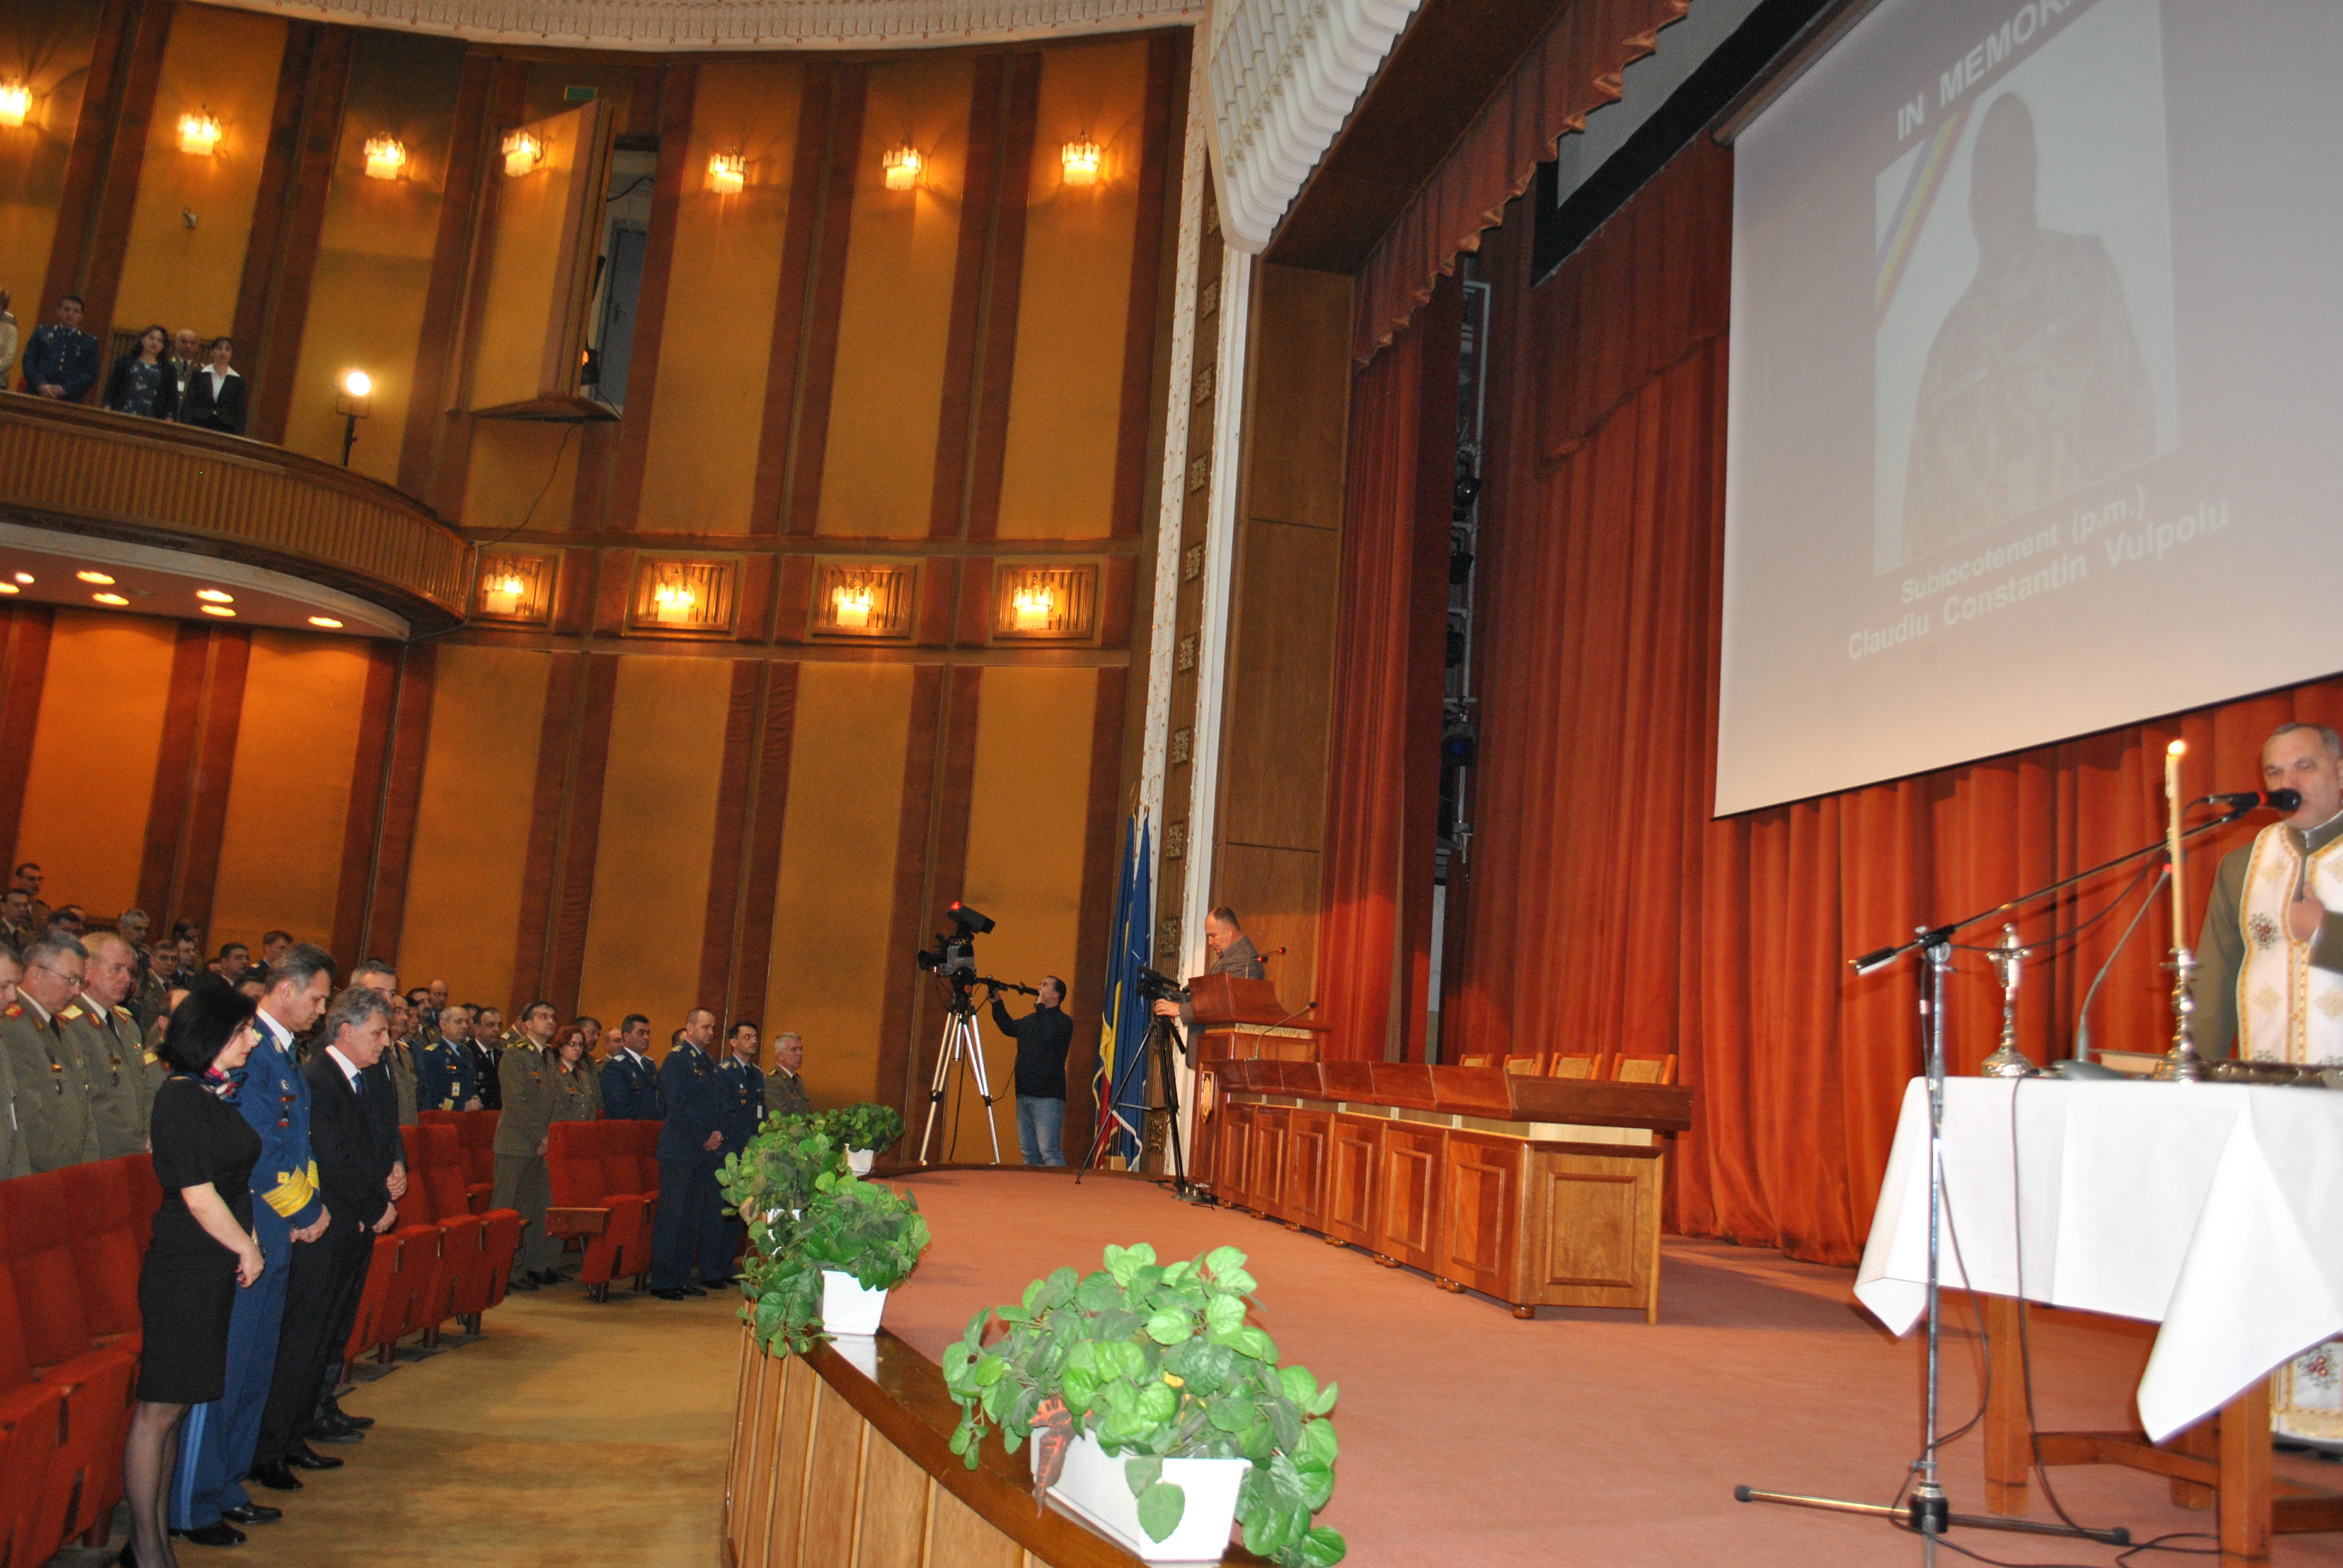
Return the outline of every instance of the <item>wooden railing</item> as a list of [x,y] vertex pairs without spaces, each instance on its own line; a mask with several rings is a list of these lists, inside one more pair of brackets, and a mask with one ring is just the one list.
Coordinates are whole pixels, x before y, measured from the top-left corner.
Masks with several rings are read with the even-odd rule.
[[0,394],[0,511],[23,523],[226,558],[315,580],[392,608],[426,632],[453,624],[463,617],[473,577],[474,548],[427,508],[395,488],[282,448],[226,435],[18,394]]
[[[887,1332],[861,1344],[862,1365],[838,1346],[819,1344],[805,1357],[769,1352],[744,1330],[740,1377],[727,1480],[723,1545],[724,1568],[827,1568],[848,1563],[887,1563],[907,1568],[1143,1568],[1137,1558],[1063,1513],[1036,1503],[1025,1452],[1007,1456],[996,1436],[983,1444],[974,1471],[949,1450],[958,1413],[936,1364]],[[1224,1563],[1259,1565],[1264,1561],[1232,1545]]]

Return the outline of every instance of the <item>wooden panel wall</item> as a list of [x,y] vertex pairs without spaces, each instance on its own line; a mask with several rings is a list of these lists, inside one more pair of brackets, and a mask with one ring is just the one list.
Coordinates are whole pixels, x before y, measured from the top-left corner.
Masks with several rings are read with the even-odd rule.
[[[351,463],[426,501],[477,543],[543,557],[556,579],[543,625],[476,624],[408,650],[117,620],[101,629],[143,660],[131,689],[121,845],[58,878],[209,917],[229,937],[281,924],[503,1006],[539,993],[605,1019],[648,1011],[659,1043],[695,1003],[807,1036],[809,1079],[823,1102],[877,1097],[920,1113],[940,1021],[911,955],[960,896],[1000,920],[982,960],[1004,977],[1072,980],[1080,1052],[1095,1036],[1102,931],[1143,704],[1131,700],[1136,596],[1152,545],[1162,374],[1189,43],[1185,31],[905,54],[608,60],[523,53],[147,0],[102,0],[103,113],[77,116],[50,271],[120,288],[126,310],[199,260],[239,316],[260,320],[289,445],[337,459],[334,380],[355,366],[377,383]],[[558,109],[586,87],[628,146],[659,150],[624,417],[587,427],[471,418],[504,129]],[[23,812],[10,798],[9,736],[45,737],[92,682],[79,631],[57,640],[54,700],[47,618],[11,616],[0,671],[0,829],[46,841],[73,789],[71,769],[36,758]],[[236,252],[211,258],[216,192],[185,230],[186,169],[171,130],[190,49],[232,54],[243,102],[203,84],[227,130],[210,177],[250,180]],[[817,559],[880,557],[913,568],[911,625],[900,638],[850,643],[810,629]],[[998,557],[1096,572],[1095,630],[1058,644],[993,637]],[[734,596],[729,623],[697,636],[635,626],[628,608],[643,561],[713,558]],[[1107,149],[1099,186],[1067,186],[1060,151],[1080,136]],[[402,179],[365,178],[363,143],[387,131],[408,151]],[[928,164],[915,190],[886,191],[880,153],[908,141]],[[738,147],[749,164],[743,193],[709,189],[708,159]],[[989,1051],[1012,1159],[1011,1046],[994,1034]]]
[[1289,1008],[1299,1008],[1313,997],[1330,709],[1334,658],[1348,402],[1351,279],[1338,275],[1265,264],[1257,270],[1233,581],[1213,879],[1214,900],[1235,908],[1257,948],[1291,950],[1269,970]]
[[52,247],[65,188],[67,166],[99,29],[100,7],[88,0],[14,0],[0,11],[0,79],[27,83],[33,97],[24,126],[0,137],[0,256],[9,257],[8,275],[0,284],[13,292],[13,310],[25,334],[46,316],[40,267]]
[[135,828],[145,821],[170,694],[175,634],[169,623],[66,609],[56,611],[31,746],[15,862],[31,859],[45,867],[50,899],[81,902],[90,913],[114,914],[137,900],[142,841]]

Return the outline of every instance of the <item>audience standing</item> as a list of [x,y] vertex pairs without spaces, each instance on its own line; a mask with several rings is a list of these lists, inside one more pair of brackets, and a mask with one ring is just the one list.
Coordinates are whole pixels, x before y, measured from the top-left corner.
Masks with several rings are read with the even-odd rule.
[[215,988],[183,1003],[166,1047],[171,1075],[156,1091],[151,1126],[155,1175],[164,1192],[138,1281],[142,1336],[136,1408],[130,1423],[123,1456],[133,1535],[124,1563],[169,1564],[174,1561],[166,1533],[173,1479],[182,1445],[181,1423],[191,1407],[216,1408],[226,1390],[234,1307],[265,1272],[264,1254],[253,1231],[252,1171],[262,1151],[261,1141],[237,1103],[243,1091],[236,1074],[258,1040],[252,1002],[225,988]]
[[120,356],[109,375],[104,398],[105,407],[117,413],[165,420],[175,419],[178,406],[178,382],[167,356],[168,334],[158,325],[143,329],[134,348]]
[[616,1120],[664,1121],[665,1102],[659,1068],[646,1055],[650,1038],[650,1023],[645,1015],[631,1012],[622,1019],[614,1050],[598,1072],[604,1116]]
[[523,1009],[522,1018],[529,1031],[521,1043],[502,1049],[498,1068],[501,1108],[493,1142],[495,1181],[492,1207],[518,1211],[525,1226],[510,1283],[514,1289],[530,1290],[558,1281],[558,1245],[546,1234],[546,1215],[551,1199],[546,1158],[552,1110],[551,1064],[534,1040],[534,1030],[541,1024],[549,1041],[555,1010],[540,1000]]
[[505,1049],[502,1013],[496,1007],[470,1004],[468,1009],[471,1019],[470,1038],[468,1047],[482,1109],[501,1110],[502,1104],[500,1061]]
[[[172,1493],[172,1526],[200,1544],[236,1544],[246,1537],[236,1525],[266,1519],[242,1484],[251,1470],[271,1382],[286,1334],[321,1335],[317,1302],[305,1298],[298,1313],[287,1310],[295,1252],[317,1242],[328,1229],[332,1215],[316,1184],[308,1085],[295,1065],[294,1038],[316,1021],[331,989],[333,960],[320,950],[306,943],[286,953],[258,1006],[261,1037],[247,1060],[237,1107],[262,1141],[255,1230],[266,1264],[260,1281],[239,1294],[231,1318],[225,1392],[191,1413]],[[303,1469],[337,1468],[341,1460],[307,1452],[289,1462]],[[315,1292],[315,1266],[304,1272],[304,1283]]]
[[805,1050],[800,1037],[791,1030],[775,1036],[775,1064],[766,1085],[765,1103],[769,1116],[810,1115],[814,1109],[800,1075]]
[[[727,1038],[728,1056],[719,1070],[723,1141],[721,1153],[728,1156],[739,1152],[755,1137],[766,1114],[764,1076],[759,1063],[759,1030],[754,1023],[743,1020],[733,1023]],[[725,1257],[729,1268],[739,1256],[745,1238],[746,1222],[735,1213],[723,1218],[726,1239]]]
[[[659,1078],[667,1111],[658,1145],[660,1201],[654,1223],[651,1289],[666,1301],[706,1294],[706,1287],[729,1282],[732,1270],[726,1251],[721,1195],[715,1180],[723,1140],[717,1068],[706,1053],[715,1033],[716,1017],[705,1009],[694,1009],[688,1016],[680,1040],[660,1064]],[[692,1282],[696,1261],[701,1283]]]
[[134,987],[135,950],[117,933],[100,931],[84,944],[86,956],[79,999],[59,1012],[63,1036],[73,1044],[88,1090],[88,1099],[100,1159],[116,1159],[146,1151],[151,1091],[156,1085],[148,1081],[145,1043],[132,1014],[123,1004]]
[[5,386],[8,374],[15,365],[19,350],[18,324],[11,309],[12,297],[5,288],[0,288],[0,387]]
[[246,411],[246,389],[245,380],[232,366],[233,341],[224,336],[212,339],[206,362],[195,367],[185,379],[179,405],[179,420],[192,427],[240,435],[244,430]]
[[[65,295],[57,303],[55,322],[35,328],[23,355],[23,389],[36,395],[64,401],[83,401],[96,384],[100,368],[100,347],[96,337],[80,330],[85,303],[78,295]],[[30,890],[37,899],[38,887]]]
[[18,1089],[15,1102],[18,1131],[33,1172],[44,1171],[97,1159],[98,1142],[88,1103],[88,1089],[74,1043],[65,1039],[57,1015],[78,996],[86,958],[85,947],[70,935],[50,930],[25,948],[18,1000],[0,1015],[0,1048],[5,1046]]
[[[12,1051],[0,1047],[0,1092],[5,1092],[13,1112],[0,1127],[0,1178],[31,1174],[27,1143],[23,1135],[15,1109],[20,1104]],[[19,1011],[18,992],[23,969],[13,945],[0,946],[0,1015],[14,1016]],[[0,1026],[0,1038],[5,1038],[5,1026]]]
[[440,1005],[434,1022],[418,1039],[415,1050],[418,1104],[420,1108],[453,1111],[475,1111],[483,1109],[469,1038],[470,1015],[459,1003]]

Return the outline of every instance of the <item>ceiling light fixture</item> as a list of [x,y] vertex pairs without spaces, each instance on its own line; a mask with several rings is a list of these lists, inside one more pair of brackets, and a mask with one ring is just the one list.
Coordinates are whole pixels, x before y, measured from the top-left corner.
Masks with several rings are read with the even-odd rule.
[[233,602],[233,595],[220,589],[209,588],[196,590],[196,597],[199,599],[209,603],[226,604]]
[[15,581],[19,584],[29,586],[35,583],[36,579],[32,573],[19,570],[13,574]]
[[839,587],[832,592],[833,621],[838,627],[861,629],[869,627],[875,597],[872,589],[868,584],[850,584]]
[[96,602],[112,607],[125,607],[130,602],[126,597],[116,593],[100,591],[92,596]]
[[1047,585],[1017,588],[1013,594],[1014,628],[1021,631],[1047,629],[1054,607],[1054,595]]
[[888,149],[882,156],[885,189],[897,191],[911,188],[917,182],[924,162],[916,149],[906,144]]
[[221,137],[221,127],[217,119],[210,114],[206,106],[183,116],[178,123],[178,146],[183,153],[204,156],[212,156]]
[[407,161],[407,154],[402,143],[391,136],[384,135],[368,138],[364,145],[365,172],[367,177],[385,180],[394,180],[399,177]]
[[327,616],[314,615],[307,618],[312,626],[327,629],[341,629],[345,623],[341,620]]
[[223,606],[207,604],[201,607],[202,613],[218,618],[233,618],[237,614],[235,609]]
[[14,582],[0,582],[0,596],[15,595],[22,591]]
[[745,186],[745,157],[737,146],[730,151],[711,156],[709,166],[709,187],[719,194],[739,194]]
[[1085,136],[1065,143],[1061,151],[1061,160],[1064,182],[1070,186],[1088,186],[1096,184],[1101,167],[1102,153],[1098,144]]
[[29,108],[30,92],[28,85],[23,82],[12,82],[0,85],[0,126],[16,127],[24,126]]
[[116,578],[104,572],[92,569],[83,569],[76,572],[77,578],[84,582],[100,586],[110,586],[116,582]]

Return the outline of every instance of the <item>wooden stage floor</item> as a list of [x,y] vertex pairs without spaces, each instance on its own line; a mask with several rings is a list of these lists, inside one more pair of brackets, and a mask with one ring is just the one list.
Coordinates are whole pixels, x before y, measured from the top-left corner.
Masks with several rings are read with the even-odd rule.
[[[1361,1568],[1540,1563],[1658,1568],[1718,1563],[1860,1568],[1919,1559],[1919,1542],[1876,1522],[1733,1501],[1735,1484],[1885,1503],[1919,1443],[1920,1339],[1893,1341],[1853,1302],[1853,1270],[1800,1264],[1770,1251],[1673,1238],[1665,1243],[1660,1324],[1647,1327],[1635,1313],[1549,1308],[1524,1322],[1488,1299],[1444,1294],[1423,1277],[1241,1213],[1182,1205],[1151,1183],[1114,1176],[1076,1184],[1057,1173],[957,1169],[910,1179],[937,1244],[886,1310],[890,1330],[937,1358],[980,1307],[1014,1300],[1028,1281],[1063,1262],[1093,1270],[1106,1243],[1148,1241],[1163,1256],[1191,1256],[1227,1241],[1246,1251],[1280,1354],[1342,1384],[1337,1494],[1322,1520],[1342,1529]],[[2147,1328],[2037,1311],[2033,1336],[2036,1406],[2046,1430],[2121,1427],[2151,1339]],[[2137,1542],[2168,1532],[2210,1532],[2213,1516],[2174,1507],[2160,1478],[2122,1470],[2061,1468],[2052,1474],[2066,1509],[2085,1523],[2127,1525]],[[2087,1543],[1957,1530],[1951,1542],[2006,1563],[2100,1564],[2117,1553]],[[1946,1482],[1956,1512],[1984,1513],[1981,1449],[1974,1434],[1946,1450]],[[1947,1342],[1946,1407],[1956,1423],[1974,1411],[1981,1358],[1966,1333]],[[2276,1565],[2343,1564],[2343,1535],[2278,1537]],[[2343,1467],[2281,1454],[2278,1473],[2343,1490]],[[2141,1568],[2193,1560],[2157,1551],[2131,1559]],[[2033,1517],[2053,1518],[2036,1486]]]

